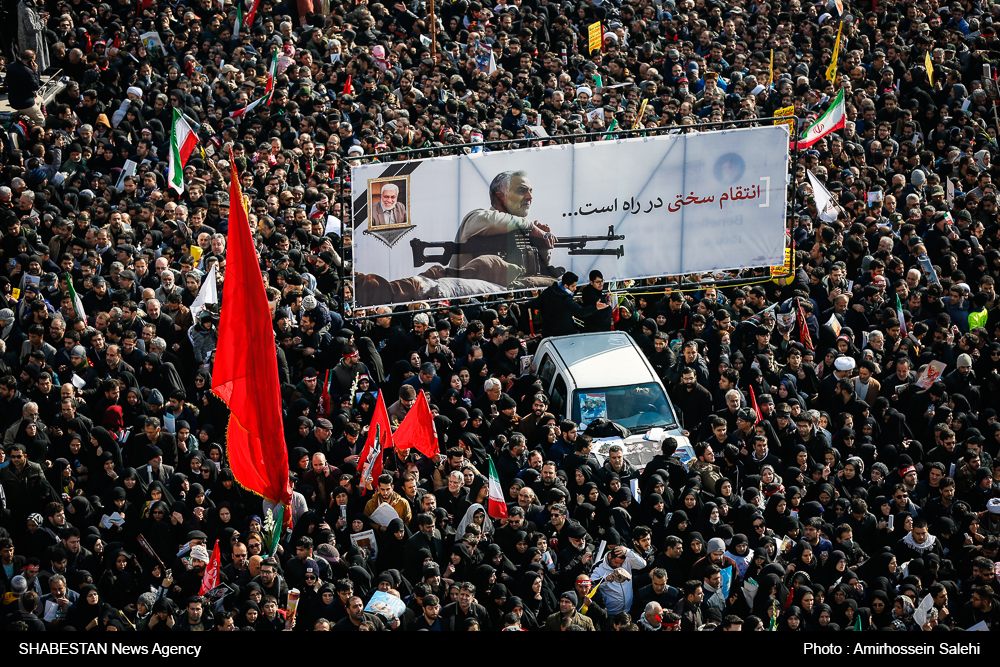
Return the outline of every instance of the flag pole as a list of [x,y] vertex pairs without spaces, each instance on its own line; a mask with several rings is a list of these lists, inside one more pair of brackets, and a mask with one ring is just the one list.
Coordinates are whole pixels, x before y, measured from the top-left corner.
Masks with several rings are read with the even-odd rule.
[[430,24],[431,38],[431,52],[432,58],[436,58],[436,25],[435,4],[435,0],[430,0],[430,8],[429,12],[431,25]]

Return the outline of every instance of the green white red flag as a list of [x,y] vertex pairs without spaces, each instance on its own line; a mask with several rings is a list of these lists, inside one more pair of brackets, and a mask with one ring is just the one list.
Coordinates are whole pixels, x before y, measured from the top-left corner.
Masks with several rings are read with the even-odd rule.
[[507,508],[499,478],[492,458],[489,458],[489,490],[488,513],[492,518],[499,519],[506,519],[508,516]]
[[828,109],[814,122],[810,125],[798,140],[798,148],[807,148],[834,131],[845,127],[846,113],[843,88],[836,96]]
[[184,119],[179,109],[175,107],[173,111],[173,116],[170,145],[169,168],[169,186],[182,195],[185,187],[184,183],[183,169],[198,140],[197,136],[191,127]]

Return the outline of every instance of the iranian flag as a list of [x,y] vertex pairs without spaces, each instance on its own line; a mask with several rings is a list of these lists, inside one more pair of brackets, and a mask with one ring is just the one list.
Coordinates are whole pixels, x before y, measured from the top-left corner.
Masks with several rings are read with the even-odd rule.
[[265,93],[265,99],[266,97],[269,105],[270,99],[273,93],[277,66],[277,51],[275,51],[272,56],[271,62],[267,73],[267,77]]
[[243,12],[242,10],[243,4],[242,0],[237,1],[237,12],[233,30],[233,39],[239,37],[240,32],[243,20]]
[[896,308],[896,312],[900,328],[900,337],[902,338],[907,336],[906,326],[903,309],[899,297],[898,292],[895,296]]
[[845,124],[845,112],[844,93],[843,88],[834,99],[827,111],[816,120],[803,134],[798,140],[798,148],[808,148],[821,139],[836,130],[844,128]]
[[87,317],[84,308],[82,300],[75,290],[73,284],[73,280],[70,274],[66,273],[67,282],[69,295],[71,298],[76,316],[81,318],[86,321]]
[[229,114],[229,118],[241,118],[260,104],[268,97],[268,94],[250,103],[243,108]]
[[183,169],[198,140],[197,136],[190,126],[183,118],[179,109],[175,107],[173,111],[173,118],[171,134],[169,166],[169,185],[181,195],[184,191],[184,184]]
[[488,458],[489,468],[489,492],[488,515],[496,519],[506,519],[508,515],[506,504],[498,475],[495,468],[492,458]]

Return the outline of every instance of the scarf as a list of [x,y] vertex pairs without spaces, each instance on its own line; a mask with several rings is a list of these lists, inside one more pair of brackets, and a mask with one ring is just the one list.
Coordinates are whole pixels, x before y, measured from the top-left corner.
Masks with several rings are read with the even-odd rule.
[[662,624],[660,627],[653,627],[647,619],[645,614],[642,614],[639,618],[638,623],[641,627],[647,630],[652,631],[659,631],[663,630]]
[[923,554],[931,549],[936,544],[937,538],[934,536],[928,533],[926,541],[922,544],[918,544],[913,541],[912,533],[908,533],[903,541],[906,545],[919,553]]

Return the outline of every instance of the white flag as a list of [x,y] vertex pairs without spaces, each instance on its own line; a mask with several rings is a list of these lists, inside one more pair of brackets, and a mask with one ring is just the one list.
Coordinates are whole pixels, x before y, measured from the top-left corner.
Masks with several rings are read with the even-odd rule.
[[190,307],[191,314],[195,317],[209,304],[218,304],[218,294],[216,282],[216,273],[217,263],[212,265],[207,275],[198,295]]
[[832,195],[812,172],[807,169],[807,176],[812,187],[820,219],[829,222],[833,222],[837,220],[837,207],[833,200]]

